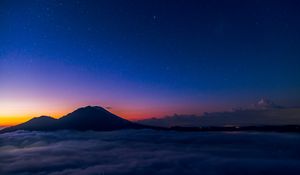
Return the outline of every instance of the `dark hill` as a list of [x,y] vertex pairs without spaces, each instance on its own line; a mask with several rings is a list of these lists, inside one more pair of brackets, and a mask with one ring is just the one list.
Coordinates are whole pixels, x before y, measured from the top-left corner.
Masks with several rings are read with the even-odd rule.
[[111,113],[103,108],[95,106],[88,106],[86,107],[80,108],[71,113],[68,114],[59,119],[55,119],[50,117],[44,116],[34,118],[24,123],[14,126],[6,128],[0,131],[1,133],[14,131],[18,130],[41,131],[66,130],[78,130],[82,131],[86,130],[105,131],[115,130],[122,129],[131,129],[152,128],[141,124],[137,124],[124,119],[117,116]]
[[36,130],[41,131],[46,131],[55,130],[57,122],[57,119],[51,118],[53,117],[45,116],[40,116],[42,117],[37,117],[33,118],[30,120],[24,123],[14,126],[6,128],[0,131],[3,132],[9,132],[19,130],[27,130],[32,131]]

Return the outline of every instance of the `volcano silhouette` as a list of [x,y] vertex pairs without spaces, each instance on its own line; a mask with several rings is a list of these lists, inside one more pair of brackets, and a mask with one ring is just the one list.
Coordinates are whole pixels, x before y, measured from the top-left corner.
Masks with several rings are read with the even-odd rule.
[[45,116],[37,117],[30,120],[24,123],[14,126],[3,129],[1,132],[9,132],[18,130],[41,131],[66,130],[76,130],[83,131],[88,130],[103,131],[107,131],[123,129],[136,129],[149,128],[147,126],[131,122],[127,120],[117,116],[113,114],[101,107],[95,106],[88,106],[86,107],[80,108],[71,113],[68,114],[59,119],[55,119],[51,117]]

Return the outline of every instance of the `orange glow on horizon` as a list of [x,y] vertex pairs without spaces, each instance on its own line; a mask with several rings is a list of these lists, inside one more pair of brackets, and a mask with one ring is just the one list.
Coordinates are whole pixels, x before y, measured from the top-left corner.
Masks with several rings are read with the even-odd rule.
[[[81,107],[88,106],[85,104],[95,104],[91,106],[101,106],[105,107],[110,105],[100,104],[98,102],[90,103],[85,102],[83,103],[76,103],[65,105],[63,104],[68,104],[62,101],[47,101],[47,103],[41,100],[31,99],[31,101],[18,99],[19,100],[10,101],[6,100],[0,101],[0,127],[4,127],[16,125],[27,121],[35,117],[38,117],[43,115],[48,116],[55,118],[59,118],[68,114]],[[128,105],[120,104],[112,105],[112,108],[107,110],[116,115],[125,119],[133,121],[138,120],[155,117],[164,117],[162,116],[172,115],[177,112],[182,113],[194,113],[194,115],[197,110],[199,113],[199,108],[188,109],[177,106],[162,106],[158,107],[156,106],[144,107],[143,105],[127,104]]]
[[[43,113],[41,110],[33,112],[23,111],[26,114],[24,115],[16,112],[21,110],[15,110],[15,113],[11,112],[10,114],[7,112],[0,112],[0,127],[5,127],[17,125],[27,121],[35,117],[38,117],[43,115],[50,116],[57,119],[62,117],[72,112],[78,108],[74,108],[70,107],[72,108],[65,109],[61,111],[52,111],[52,113],[47,113],[45,109]],[[114,114],[125,119],[133,121],[136,120],[149,118],[153,117],[157,117],[164,116],[169,114],[171,114],[164,111],[159,111],[161,110],[151,112],[147,112],[143,110],[126,110],[124,109],[120,110],[112,109],[107,110]]]
[[[8,116],[0,115],[0,127],[5,127],[17,125],[25,122],[35,117],[38,117],[44,115],[52,117],[57,119],[62,117],[75,110],[75,107],[74,110],[69,111],[65,111],[53,113],[48,113],[50,114],[46,115],[47,113],[36,112],[36,113],[33,112],[27,115],[12,115]],[[128,112],[123,112],[111,110],[109,110],[109,111],[118,116],[128,120],[135,120],[148,118],[156,116],[161,116],[164,114],[160,113],[153,113],[149,114],[134,112],[126,111]]]
[[[17,125],[25,122],[35,117],[38,117],[43,115],[34,114],[30,114],[32,115],[14,115],[13,117],[11,116],[5,116],[1,115],[0,118],[0,127],[5,127]],[[58,114],[51,115],[47,115],[45,116],[50,116],[54,118],[59,118],[64,115]]]
[[35,117],[38,117],[43,115],[50,116],[54,118],[58,118],[64,115],[68,112],[69,112],[69,108],[61,108],[63,107],[58,108],[50,107],[50,105],[45,104],[38,100],[37,101],[33,101],[19,99],[17,100],[6,100],[0,101],[0,127],[4,127],[16,125],[27,121]]

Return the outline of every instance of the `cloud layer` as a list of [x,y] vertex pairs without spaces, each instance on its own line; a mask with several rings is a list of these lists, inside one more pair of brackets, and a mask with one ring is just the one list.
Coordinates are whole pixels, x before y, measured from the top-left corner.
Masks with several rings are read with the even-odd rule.
[[69,131],[49,132],[29,132],[21,131],[10,133],[0,135],[0,174],[18,174],[27,175],[36,174],[41,175],[48,174],[52,175],[87,174],[132,174],[194,174],[215,175],[220,174],[224,175],[239,174],[300,174],[300,135],[295,134],[257,133],[189,133],[169,131],[135,130],[123,130],[125,131],[102,132],[73,132]]

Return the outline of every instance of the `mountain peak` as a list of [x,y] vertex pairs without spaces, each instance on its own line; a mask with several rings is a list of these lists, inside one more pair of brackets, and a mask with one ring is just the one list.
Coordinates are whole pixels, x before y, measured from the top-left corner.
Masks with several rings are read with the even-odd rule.
[[90,106],[81,107],[77,109],[74,111],[72,112],[81,111],[101,111],[110,112],[108,111],[102,107],[98,106],[92,106],[88,105]]
[[83,118],[87,119],[96,118],[110,117],[114,117],[120,118],[115,115],[111,113],[105,109],[99,106],[87,106],[79,108],[63,117],[60,119],[69,118],[72,116],[72,118]]
[[81,109],[105,109],[103,107],[97,106],[93,106],[89,105],[84,107],[78,108]]
[[52,120],[53,118],[49,116],[45,116],[43,115],[39,117],[35,117],[30,120],[50,120],[48,119]]

